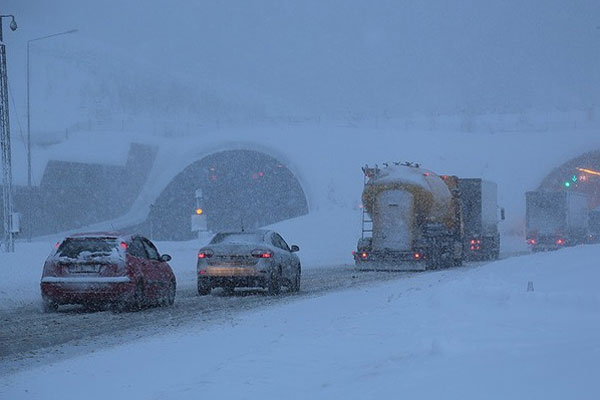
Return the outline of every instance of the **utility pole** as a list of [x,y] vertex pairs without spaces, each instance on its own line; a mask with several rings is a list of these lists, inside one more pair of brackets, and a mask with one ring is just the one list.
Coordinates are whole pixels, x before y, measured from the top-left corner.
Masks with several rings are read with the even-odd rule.
[[18,28],[13,15],[0,15],[0,140],[2,156],[3,196],[3,224],[4,232],[3,239],[6,252],[14,252],[13,212],[12,193],[12,173],[10,140],[8,87],[7,78],[6,49],[3,41],[2,24],[2,18],[11,17],[12,19],[10,27],[13,31]]

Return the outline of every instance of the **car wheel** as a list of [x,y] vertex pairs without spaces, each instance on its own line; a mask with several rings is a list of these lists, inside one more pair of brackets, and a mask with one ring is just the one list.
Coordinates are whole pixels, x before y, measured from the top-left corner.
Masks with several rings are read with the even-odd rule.
[[281,284],[282,276],[281,269],[278,269],[278,270],[271,273],[268,284],[267,290],[269,295],[273,296],[274,295],[279,295],[281,291]]
[[144,303],[144,293],[142,281],[138,281],[134,292],[131,297],[120,302],[117,306],[118,311],[139,311],[143,307]]
[[133,310],[137,311],[142,309],[145,303],[145,296],[143,284],[142,282],[138,282],[136,286],[136,290],[134,294],[134,297],[132,301],[132,306]]
[[211,289],[210,285],[208,285],[199,281],[198,280],[197,291],[199,296],[205,296],[210,294],[211,293]]
[[296,274],[290,283],[289,290],[291,292],[299,292],[300,288],[301,280],[301,272],[300,268],[299,268]]
[[176,293],[176,285],[175,281],[171,281],[167,292],[166,301],[166,306],[171,306],[174,304]]
[[55,312],[58,310],[58,304],[50,300],[51,299],[44,298],[42,301],[42,310],[44,313],[48,313]]

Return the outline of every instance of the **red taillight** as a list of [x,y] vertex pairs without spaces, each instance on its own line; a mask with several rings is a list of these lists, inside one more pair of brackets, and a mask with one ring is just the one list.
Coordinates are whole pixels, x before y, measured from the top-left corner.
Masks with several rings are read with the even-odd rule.
[[421,257],[422,257],[420,253],[416,252],[413,255],[414,259],[417,260],[421,259]]
[[481,250],[481,240],[475,238],[470,240],[470,250],[473,251]]
[[256,258],[270,258],[273,256],[273,252],[267,250],[263,250],[258,249],[251,251],[251,255]]
[[564,244],[564,240],[560,238],[556,240],[556,244],[558,245],[562,245]]
[[54,246],[55,250],[56,249],[60,246],[60,242],[56,242],[56,244]]
[[368,255],[368,253],[366,252],[362,252],[361,254],[361,258],[363,259],[367,259]]
[[207,250],[200,251],[198,254],[198,258],[200,259],[209,258],[213,256],[214,252],[211,250],[207,249]]
[[122,249],[127,250],[128,246],[126,242],[121,242],[120,245]]
[[206,274],[206,270],[201,270],[200,269],[199,274]]
[[529,240],[528,238],[528,242],[530,245],[534,245],[536,244],[536,240],[534,238],[530,238]]

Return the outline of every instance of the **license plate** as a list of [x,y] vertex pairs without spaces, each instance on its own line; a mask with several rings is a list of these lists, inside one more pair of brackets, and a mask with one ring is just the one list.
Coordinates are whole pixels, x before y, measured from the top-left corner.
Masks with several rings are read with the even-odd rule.
[[69,266],[68,269],[70,273],[95,273],[99,272],[101,266],[97,265],[72,265],[74,266]]
[[224,266],[222,267],[210,267],[206,270],[209,276],[247,276],[256,275],[256,269],[249,267],[244,268],[242,267],[228,267]]

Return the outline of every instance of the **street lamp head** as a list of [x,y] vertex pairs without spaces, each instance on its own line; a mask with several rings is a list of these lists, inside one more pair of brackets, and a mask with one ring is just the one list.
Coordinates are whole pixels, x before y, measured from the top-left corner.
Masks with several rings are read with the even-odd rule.
[[14,31],[17,29],[17,24],[13,15],[12,18],[10,25],[9,25],[11,30]]

